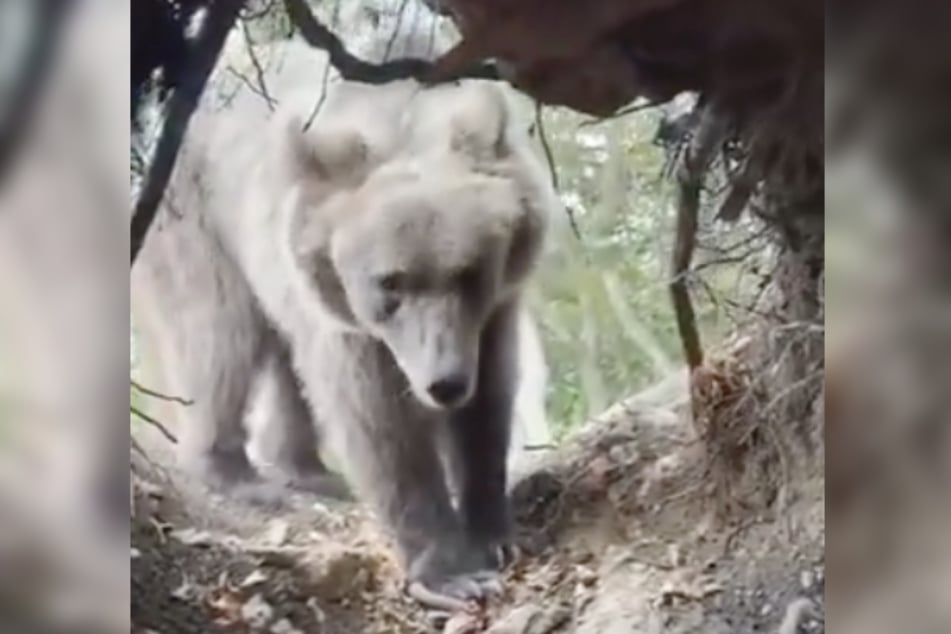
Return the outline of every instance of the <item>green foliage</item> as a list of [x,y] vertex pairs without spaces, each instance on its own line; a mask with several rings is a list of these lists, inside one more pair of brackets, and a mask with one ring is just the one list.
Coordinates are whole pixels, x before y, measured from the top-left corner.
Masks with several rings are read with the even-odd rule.
[[[562,108],[545,108],[542,126],[553,157],[559,192],[581,233],[580,240],[572,233],[567,215],[556,219],[552,243],[530,291],[530,304],[537,319],[549,368],[547,410],[555,432],[558,437],[611,404],[655,382],[681,367],[681,350],[667,287],[670,251],[673,240],[675,188],[665,173],[667,157],[663,149],[651,143],[661,114],[656,108],[593,124],[589,117]],[[753,291],[744,263],[736,262],[706,269],[692,286],[695,311],[704,345],[717,341],[732,325],[720,297],[733,301],[747,298]],[[310,3],[315,12],[356,51],[375,22],[378,35],[411,25],[431,25],[418,13],[400,16],[401,0]],[[247,22],[248,33],[255,46],[290,36],[292,29],[281,3],[251,2],[249,11],[253,16],[262,5],[272,8]],[[710,208],[704,208],[700,230],[714,247],[748,237],[757,228],[748,221],[728,230],[712,226]],[[446,19],[437,22],[440,33],[451,40],[451,26]],[[522,98],[527,114],[535,108]],[[136,403],[143,407],[140,394],[132,393]]]
[[[568,228],[568,220],[556,221],[552,247],[538,273],[530,302],[539,322],[550,373],[547,406],[556,435],[562,435],[582,421],[603,411],[607,406],[664,377],[681,365],[681,350],[667,287],[669,255],[673,237],[675,191],[671,180],[664,175],[666,152],[651,142],[660,114],[657,110],[648,110],[593,125],[586,124],[587,117],[562,109],[548,108],[543,113],[545,135],[553,156],[561,197],[568,207],[581,234],[580,241]],[[707,294],[694,293],[701,334],[716,340],[728,326]],[[726,289],[733,278],[727,273],[709,282],[713,288]]]

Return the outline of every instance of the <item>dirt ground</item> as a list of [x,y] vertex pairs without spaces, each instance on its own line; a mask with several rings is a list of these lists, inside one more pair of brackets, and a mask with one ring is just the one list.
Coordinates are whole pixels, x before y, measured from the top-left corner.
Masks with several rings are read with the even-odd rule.
[[237,506],[195,489],[170,470],[138,469],[152,474],[137,481],[132,542],[132,631],[168,634],[214,632],[421,634],[430,632],[511,634],[718,633],[775,632],[781,634],[824,632],[824,487],[821,466],[797,468],[771,504],[723,513],[714,496],[702,446],[680,406],[663,408],[636,398],[586,426],[553,451],[533,456],[514,478],[513,494],[521,555],[506,573],[506,593],[497,601],[471,613],[450,615],[424,612],[405,596],[389,539],[366,510],[355,504],[322,502],[303,496],[294,498],[289,512],[270,514]]

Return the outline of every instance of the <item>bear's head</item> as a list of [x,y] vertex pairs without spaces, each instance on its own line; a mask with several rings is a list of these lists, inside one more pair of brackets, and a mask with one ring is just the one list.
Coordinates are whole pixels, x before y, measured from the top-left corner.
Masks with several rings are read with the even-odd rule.
[[[317,209],[302,208],[298,230],[292,238],[297,262],[325,308],[350,329],[358,330],[386,344],[417,399],[433,409],[457,408],[468,402],[476,389],[481,336],[492,313],[505,302],[512,301],[532,268],[541,249],[554,192],[523,145],[527,140],[515,138],[505,116],[473,117],[471,109],[462,116],[449,119],[444,135],[436,135],[431,124],[423,130],[427,143],[407,142],[408,149],[367,170],[360,184],[330,196]],[[505,108],[504,102],[488,102],[491,107]]]

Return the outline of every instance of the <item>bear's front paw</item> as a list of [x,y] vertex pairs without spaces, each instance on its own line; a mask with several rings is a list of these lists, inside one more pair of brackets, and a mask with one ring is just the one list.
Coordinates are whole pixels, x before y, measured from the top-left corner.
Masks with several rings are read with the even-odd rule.
[[494,562],[495,556],[482,547],[457,542],[433,546],[411,563],[407,583],[407,594],[425,607],[450,612],[463,611],[501,594],[503,589],[498,569]]
[[223,496],[230,502],[248,505],[270,512],[282,511],[287,509],[286,491],[280,486],[262,477],[252,466],[242,450],[232,452],[211,452],[190,459],[187,464],[188,470],[209,488],[211,493]]

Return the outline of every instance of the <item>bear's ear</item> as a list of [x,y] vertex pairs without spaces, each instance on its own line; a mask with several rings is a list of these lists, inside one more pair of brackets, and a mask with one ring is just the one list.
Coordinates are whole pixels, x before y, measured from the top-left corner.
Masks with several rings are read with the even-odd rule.
[[331,257],[330,227],[316,215],[307,213],[307,208],[298,206],[292,220],[289,238],[292,258],[302,276],[305,288],[314,296],[325,312],[346,327],[356,326],[356,321],[349,304],[344,286]]
[[450,149],[477,161],[503,158],[509,154],[507,133],[510,120],[509,106],[499,87],[483,82],[476,82],[455,89],[462,91],[458,97],[450,121]]
[[322,306],[329,315],[333,317],[345,327],[356,327],[357,323],[349,303],[344,286],[337,270],[327,250],[322,250],[311,254],[306,263],[309,269],[308,280],[316,292]]
[[305,177],[316,175],[322,181],[339,185],[346,188],[352,188],[362,183],[370,169],[371,153],[369,143],[363,134],[354,127],[308,126],[306,121],[299,116],[290,116],[284,123],[285,128],[284,133],[289,151],[289,156],[294,172]]
[[527,195],[521,200],[519,212],[514,221],[508,255],[505,267],[505,279],[508,284],[517,285],[530,273],[542,251],[547,230],[549,214],[549,210],[544,199]]

